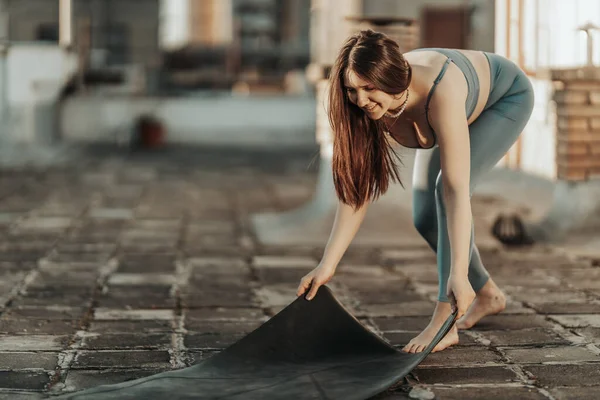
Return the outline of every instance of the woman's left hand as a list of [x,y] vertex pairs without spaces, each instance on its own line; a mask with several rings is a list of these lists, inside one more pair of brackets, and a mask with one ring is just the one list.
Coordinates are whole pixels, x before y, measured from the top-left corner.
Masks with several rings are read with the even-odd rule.
[[448,281],[447,290],[447,295],[451,303],[453,312],[458,309],[457,319],[461,318],[466,312],[468,308],[474,300],[476,295],[466,275],[451,273]]

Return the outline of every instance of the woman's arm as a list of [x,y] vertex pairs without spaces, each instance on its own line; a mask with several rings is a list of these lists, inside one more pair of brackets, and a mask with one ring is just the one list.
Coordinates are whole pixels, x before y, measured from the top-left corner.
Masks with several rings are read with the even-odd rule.
[[368,207],[368,201],[360,208],[356,210],[352,207],[339,201],[331,233],[322,258],[320,265],[335,269],[357,232],[366,214]]
[[321,261],[317,267],[307,275],[303,277],[297,290],[297,295],[300,296],[310,289],[310,291],[306,297],[310,301],[316,294],[319,287],[327,283],[334,274],[338,264],[351,242],[359,228],[365,216],[368,206],[368,200],[363,206],[356,210],[352,207],[341,202],[338,203],[336,214],[331,233]]
[[[437,135],[440,150],[441,172],[444,204],[446,212],[448,232],[451,251],[451,272],[467,276],[468,270],[472,220],[470,196],[470,142],[468,124],[465,109],[466,91],[465,87],[448,80],[444,88],[432,98],[430,114],[430,122]],[[446,93],[452,93],[451,97]]]
[[465,108],[467,88],[463,81],[450,79],[441,82],[431,102],[430,122],[437,135],[440,150],[441,172],[444,205],[446,212],[447,227],[451,252],[451,268],[448,283],[447,294],[453,306],[458,312],[457,318],[462,317],[474,299],[475,294],[468,280],[468,272],[472,226],[472,218],[470,196],[470,163],[471,155],[469,131]]

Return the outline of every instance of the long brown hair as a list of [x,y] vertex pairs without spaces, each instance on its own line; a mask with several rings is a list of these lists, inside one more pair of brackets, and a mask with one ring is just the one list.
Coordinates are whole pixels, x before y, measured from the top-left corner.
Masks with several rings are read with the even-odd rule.
[[359,209],[367,200],[374,200],[387,191],[390,179],[402,183],[394,159],[397,155],[389,145],[385,136],[385,126],[382,120],[371,120],[365,112],[349,100],[344,87],[344,76],[350,71],[374,85],[377,89],[390,94],[399,94],[408,88],[411,80],[411,67],[402,55],[398,44],[384,34],[368,30],[363,30],[351,36],[344,44],[332,68],[329,80],[329,119],[333,132],[333,158],[332,163],[334,183],[338,197],[344,203]]

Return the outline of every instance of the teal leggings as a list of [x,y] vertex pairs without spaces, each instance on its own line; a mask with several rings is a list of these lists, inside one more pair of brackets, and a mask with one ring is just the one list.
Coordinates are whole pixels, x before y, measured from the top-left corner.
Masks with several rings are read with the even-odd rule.
[[[491,69],[491,86],[489,99],[482,113],[469,127],[470,137],[470,152],[471,164],[470,187],[471,195],[478,180],[484,172],[489,171],[504,155],[514,143],[524,128],[532,112],[534,101],[534,96],[531,83],[525,74],[512,62],[498,55],[486,53]],[[432,150],[418,150],[418,152],[432,152],[426,156],[417,155],[417,161],[425,159],[423,185],[415,185],[413,192],[413,217],[415,227],[435,252],[436,250],[439,282],[439,290],[438,301],[449,302],[446,291],[451,265],[451,253],[447,227],[447,219],[443,196],[439,151],[437,147]],[[468,277],[473,289],[477,292],[485,285],[489,278],[489,274],[484,267],[478,250],[474,243],[474,230],[472,225],[469,271]]]

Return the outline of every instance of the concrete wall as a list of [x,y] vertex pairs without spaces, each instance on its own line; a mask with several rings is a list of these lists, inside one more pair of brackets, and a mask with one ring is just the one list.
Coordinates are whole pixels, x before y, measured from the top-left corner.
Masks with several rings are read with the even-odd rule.
[[409,0],[365,0],[363,3],[363,11],[365,16],[392,16],[409,18],[420,20],[422,12],[425,7],[442,7],[463,6],[467,5],[473,7],[473,12],[471,22],[471,41],[470,48],[479,50],[494,51],[494,0],[425,0],[421,1]]
[[47,109],[55,102],[64,83],[75,70],[76,66],[75,56],[56,45],[33,43],[10,46],[6,61],[6,82],[0,82],[0,88],[7,91],[4,94],[7,103],[2,124],[2,133],[4,138],[18,142],[49,141],[54,134],[48,120],[53,114]]
[[9,106],[21,106],[29,102],[34,98],[37,82],[54,81],[60,84],[64,82],[69,73],[75,69],[75,60],[63,49],[55,45],[48,45],[32,43],[28,44],[14,45],[10,47],[7,60],[7,97]]
[[311,146],[315,144],[316,106],[315,98],[309,96],[295,97],[232,97],[228,95],[215,95],[204,98],[160,98],[100,97],[78,96],[67,99],[64,103],[60,115],[62,138],[67,141],[89,141],[127,143],[136,117],[145,113],[150,113],[162,120],[168,131],[167,142],[178,143],[241,145],[260,147],[273,147],[289,145]]
[[59,1],[37,0],[11,0],[8,2],[9,22],[9,37],[11,41],[32,41],[36,40],[36,30],[40,24],[58,24],[59,10]]

